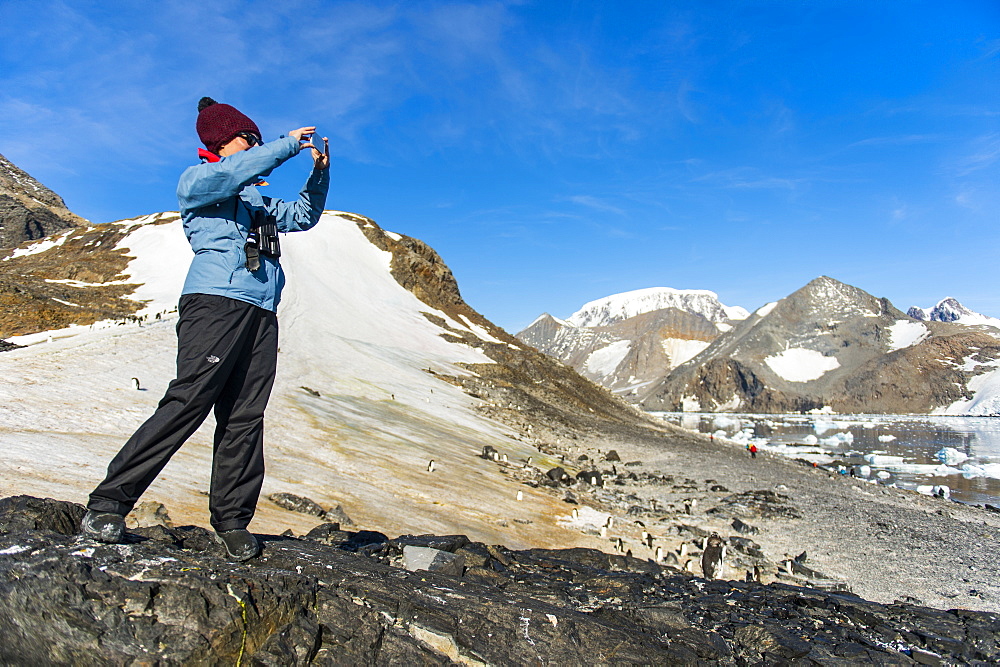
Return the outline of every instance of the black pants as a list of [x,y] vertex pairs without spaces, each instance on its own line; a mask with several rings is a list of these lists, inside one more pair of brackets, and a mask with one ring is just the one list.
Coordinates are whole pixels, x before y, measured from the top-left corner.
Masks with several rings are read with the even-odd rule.
[[278,328],[275,314],[245,302],[215,295],[191,294],[182,296],[179,303],[177,373],[153,415],[136,431],[109,465],[107,477],[90,495],[89,510],[127,514],[176,451],[194,433],[214,406],[216,422],[210,497],[211,524],[218,532],[247,527],[253,516],[264,475],[263,442],[263,418],[276,371]]

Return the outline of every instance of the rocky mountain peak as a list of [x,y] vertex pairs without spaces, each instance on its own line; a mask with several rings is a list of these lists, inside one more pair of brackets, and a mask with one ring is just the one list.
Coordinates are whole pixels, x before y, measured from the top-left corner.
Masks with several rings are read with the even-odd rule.
[[947,297],[938,303],[931,312],[932,319],[936,321],[951,322],[959,320],[963,317],[974,314],[971,310],[965,307],[958,301],[951,297]]
[[859,315],[870,317],[881,316],[885,311],[885,302],[860,289],[827,276],[820,276],[778,303],[781,309],[793,307],[799,310],[802,314],[843,317]]
[[69,211],[61,197],[12,163],[0,154],[0,248],[12,248],[25,241],[42,238],[56,231],[87,223],[83,219]]
[[953,297],[946,297],[938,302],[933,308],[927,309],[914,306],[907,311],[908,316],[921,321],[950,322],[969,325],[985,325],[1000,327],[1000,319],[983,315],[968,308]]

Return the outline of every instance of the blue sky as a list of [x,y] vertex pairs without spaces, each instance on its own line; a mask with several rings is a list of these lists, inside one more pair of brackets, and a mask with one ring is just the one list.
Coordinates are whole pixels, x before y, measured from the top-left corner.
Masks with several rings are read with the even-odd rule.
[[[330,137],[335,164],[328,207],[363,213],[388,229],[428,241],[452,268],[468,303],[513,333],[545,311],[564,318],[588,300],[653,285],[714,290],[725,304],[755,309],[825,274],[889,299],[902,310],[952,296],[986,315],[1000,316],[1000,7],[996,0],[937,2],[846,0],[711,2],[229,2],[38,2],[6,0],[0,4],[0,152],[64,197],[71,209],[97,223],[176,208],[175,179],[196,158],[195,107],[203,94],[234,105],[254,118],[268,139],[309,123]],[[274,173],[270,195],[294,197],[309,168],[302,155]]]

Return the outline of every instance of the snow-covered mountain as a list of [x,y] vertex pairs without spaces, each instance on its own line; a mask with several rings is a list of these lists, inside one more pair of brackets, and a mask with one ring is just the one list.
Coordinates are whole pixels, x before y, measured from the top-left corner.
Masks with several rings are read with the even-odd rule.
[[544,313],[516,337],[573,367],[583,375],[622,395],[634,396],[644,388],[661,380],[672,369],[701,351],[722,332],[732,328],[732,323],[749,316],[743,308],[721,305],[716,294],[705,290],[681,290],[659,287],[612,295],[586,304],[565,321]]
[[[544,469],[560,464],[551,447],[569,437],[566,424],[620,424],[632,429],[653,423],[629,405],[495,327],[463,301],[450,270],[433,250],[418,240],[383,230],[365,216],[327,211],[316,229],[283,237],[283,259],[289,281],[279,310],[280,332],[279,370],[267,415],[267,478],[254,526],[263,532],[290,526],[289,514],[263,498],[271,492],[289,492],[311,498],[325,506],[340,504],[359,525],[397,533],[464,533],[492,543],[529,546],[582,544],[590,539],[558,523],[562,501],[501,474],[495,463],[477,456],[487,444],[517,463],[529,459]],[[77,227],[17,248],[0,261],[0,337],[24,347],[0,353],[0,425],[4,453],[0,495],[27,493],[83,501],[123,442],[152,411],[174,373],[176,302],[191,256],[177,213],[163,213],[102,225]],[[205,523],[213,428],[211,418],[178,453],[143,499],[165,501],[176,521]]]
[[681,290],[664,287],[656,287],[625,292],[613,295],[589,302],[565,321],[575,327],[589,327],[608,326],[638,315],[668,308],[673,308],[703,317],[713,323],[726,323],[730,320],[743,320],[750,314],[741,307],[732,307],[721,304],[716,293],[705,290]]
[[1000,319],[983,315],[965,307],[956,299],[952,297],[947,297],[940,301],[932,308],[926,309],[914,306],[909,309],[907,314],[917,320],[926,321],[950,322],[968,325],[982,325],[1000,328]]
[[879,299],[859,289],[822,276],[786,298],[763,307],[717,339],[698,355],[673,370],[663,381],[640,396],[643,407],[653,410],[792,412],[829,409],[847,413],[903,413],[1000,414],[1000,339],[984,331],[943,321],[919,321],[899,311],[886,299]]

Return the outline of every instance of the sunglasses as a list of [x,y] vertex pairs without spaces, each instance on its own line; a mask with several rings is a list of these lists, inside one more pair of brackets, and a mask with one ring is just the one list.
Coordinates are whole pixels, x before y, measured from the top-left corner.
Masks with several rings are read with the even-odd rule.
[[262,145],[262,141],[259,137],[252,133],[248,132],[240,132],[237,136],[241,137],[245,140],[249,147],[253,147],[258,145]]

